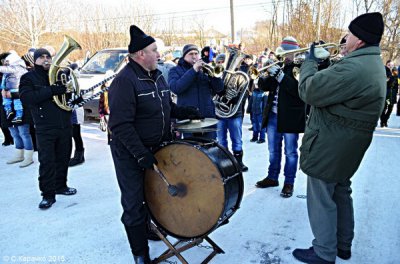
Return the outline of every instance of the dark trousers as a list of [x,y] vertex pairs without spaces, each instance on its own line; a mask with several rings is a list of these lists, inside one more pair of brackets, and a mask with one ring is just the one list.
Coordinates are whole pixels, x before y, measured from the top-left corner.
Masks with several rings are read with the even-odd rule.
[[4,135],[4,143],[12,143],[13,141],[13,139],[11,135],[10,130],[6,127],[1,127],[1,129]]
[[81,134],[81,129],[80,124],[72,124],[72,136],[74,140],[75,144],[75,150],[78,151],[82,151],[84,150],[82,137]]
[[30,124],[30,133],[32,140],[33,147],[34,151],[38,151],[37,150],[36,135],[35,128],[33,124]]
[[44,131],[36,130],[37,143],[38,147],[38,155],[40,164],[39,169],[39,187],[44,197],[54,197],[56,190],[67,187],[67,183],[68,165],[70,158],[72,147],[71,128],[65,128],[63,129],[49,129]]
[[137,161],[122,144],[119,140],[113,139],[110,143],[111,152],[114,163],[117,179],[121,192],[121,202],[123,209],[123,214],[121,220],[125,226],[132,251],[134,255],[144,255],[148,250],[148,244],[146,234],[146,226],[148,217],[147,210],[144,204],[144,170],[138,165]]
[[382,124],[383,123],[387,123],[393,109],[393,104],[385,104],[383,111],[380,118]]

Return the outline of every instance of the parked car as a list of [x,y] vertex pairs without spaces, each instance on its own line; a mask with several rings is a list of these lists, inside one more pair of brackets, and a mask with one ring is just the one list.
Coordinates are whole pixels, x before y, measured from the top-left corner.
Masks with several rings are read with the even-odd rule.
[[[94,54],[82,67],[79,72],[78,77],[78,81],[81,92],[82,91],[86,90],[105,79],[106,77],[106,72],[111,70],[116,73],[120,71],[126,64],[126,58],[128,54],[128,50],[125,48],[111,48],[109,49],[104,49]],[[98,118],[98,103],[99,97],[98,97],[86,103],[83,107],[85,113],[85,117],[91,117]],[[92,95],[98,91],[98,88],[94,92],[90,92],[83,97],[86,98]]]

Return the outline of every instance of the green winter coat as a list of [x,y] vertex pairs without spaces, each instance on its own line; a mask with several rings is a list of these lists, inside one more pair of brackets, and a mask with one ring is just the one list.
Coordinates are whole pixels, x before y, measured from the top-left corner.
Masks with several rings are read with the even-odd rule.
[[307,104],[311,105],[311,109],[300,149],[300,168],[309,176],[329,182],[339,182],[352,177],[357,170],[366,151],[370,145],[376,124],[382,112],[385,101],[386,91],[386,78],[385,69],[380,56],[380,48],[376,46],[370,46],[353,51],[340,61],[324,70],[317,72],[317,62],[310,60],[306,60],[301,67],[299,87],[300,98]]

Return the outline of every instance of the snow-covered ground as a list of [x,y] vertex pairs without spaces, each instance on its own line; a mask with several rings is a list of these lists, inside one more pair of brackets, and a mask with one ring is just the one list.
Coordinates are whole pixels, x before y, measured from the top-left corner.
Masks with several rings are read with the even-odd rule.
[[[79,263],[124,264],[133,262],[126,236],[120,219],[122,211],[120,203],[120,194],[109,149],[106,140],[106,134],[100,131],[97,124],[87,121],[83,126],[86,163],[69,169],[69,185],[78,189],[77,195],[69,197],[57,195],[57,201],[50,210],[40,211],[37,206],[41,199],[38,187],[38,171],[37,152],[34,156],[35,164],[21,170],[17,165],[6,165],[5,161],[14,150],[12,146],[0,148],[1,171],[0,178],[0,263]],[[257,181],[265,177],[268,164],[267,144],[250,143],[251,133],[248,129],[250,124],[247,115],[243,126],[244,160],[250,171],[244,173],[245,191],[240,209],[230,218],[230,222],[214,231],[210,236],[226,253],[215,256],[211,262],[220,264],[273,263],[298,263],[290,253],[297,247],[305,248],[311,245],[312,235],[308,221],[305,196],[306,184],[306,177],[302,172],[298,171],[293,198],[285,199],[280,197],[283,179],[280,187],[265,189],[258,189],[254,186]],[[358,171],[353,179],[353,193],[356,225],[352,259],[346,261],[337,258],[336,263],[381,264],[393,264],[400,263],[400,179],[400,118],[393,115],[389,121],[389,128],[377,128],[373,141]],[[201,247],[195,247],[182,254],[190,263],[199,264],[211,250]],[[150,242],[152,259],[158,256],[168,248],[161,242]],[[175,258],[170,258],[171,263],[181,263]]]

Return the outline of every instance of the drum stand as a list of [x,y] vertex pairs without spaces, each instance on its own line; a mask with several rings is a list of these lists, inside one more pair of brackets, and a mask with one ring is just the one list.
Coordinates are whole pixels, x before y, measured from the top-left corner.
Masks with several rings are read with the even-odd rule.
[[[189,264],[181,254],[183,252],[195,246],[199,246],[204,240],[208,242],[211,246],[210,246],[213,250],[201,263],[202,264],[210,263],[209,262],[216,254],[225,253],[218,245],[207,236],[201,237],[202,238],[197,238],[188,242],[185,240],[179,240],[173,244],[161,233],[157,226],[151,223],[151,228],[160,238],[167,246],[169,249],[164,252],[158,257],[153,260],[152,263],[156,264],[168,259],[173,256],[175,256],[179,259],[182,264]],[[183,246],[179,244],[184,243]]]

